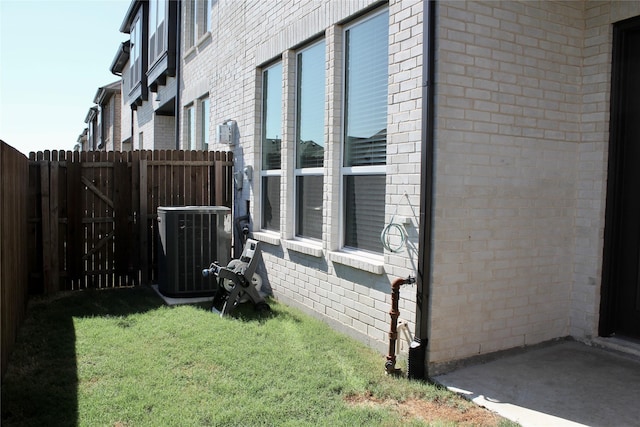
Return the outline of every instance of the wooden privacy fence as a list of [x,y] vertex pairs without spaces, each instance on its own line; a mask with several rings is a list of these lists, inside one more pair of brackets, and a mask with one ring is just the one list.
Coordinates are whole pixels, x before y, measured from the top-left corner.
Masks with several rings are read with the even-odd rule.
[[20,326],[24,318],[28,296],[27,259],[27,241],[25,237],[27,233],[27,186],[28,160],[24,155],[0,140],[0,287],[1,341],[0,345],[1,353],[1,377],[6,373],[8,357],[13,347]]
[[158,238],[157,207],[163,206],[214,205],[232,207],[232,172],[233,158],[231,152],[171,151],[154,151],[112,152],[81,152],[47,151],[30,154],[28,202],[29,230],[29,284],[31,293],[50,293],[62,290],[117,287],[130,285],[152,283],[156,280],[156,253]]

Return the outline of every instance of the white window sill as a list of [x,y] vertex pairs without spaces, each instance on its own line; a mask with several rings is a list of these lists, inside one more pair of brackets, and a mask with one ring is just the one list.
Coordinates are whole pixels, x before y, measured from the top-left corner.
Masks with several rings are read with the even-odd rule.
[[280,245],[280,237],[278,234],[269,232],[253,232],[252,235],[254,239],[268,244],[276,246]]
[[211,32],[205,32],[195,43],[195,44],[187,48],[182,57],[186,60],[188,59],[198,51],[203,48],[203,46],[207,41],[211,41]]
[[284,240],[282,243],[286,249],[301,253],[315,257],[320,258],[323,254],[322,248],[319,244],[315,244],[310,242],[306,242],[295,240]]
[[200,49],[205,42],[211,41],[211,32],[209,31],[207,31],[200,36],[195,45]]
[[384,262],[384,258],[381,254],[379,257],[374,255],[370,256],[359,255],[354,253],[342,252],[328,252],[328,257],[332,262],[350,266],[350,267],[362,270],[375,274],[381,275],[385,273]]
[[196,46],[190,46],[183,55],[183,59],[186,60],[190,60],[190,59],[196,52]]

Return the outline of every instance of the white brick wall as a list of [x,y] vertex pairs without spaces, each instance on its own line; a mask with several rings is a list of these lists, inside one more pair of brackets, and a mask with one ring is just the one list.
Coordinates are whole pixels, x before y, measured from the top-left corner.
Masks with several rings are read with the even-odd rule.
[[[433,245],[433,275],[429,356],[433,366],[475,355],[570,335],[584,340],[597,333],[605,202],[610,77],[611,23],[640,14],[638,2],[602,2],[440,1],[437,10],[436,119]],[[236,193],[236,214],[245,214],[245,200],[250,201],[252,218],[259,221],[259,144],[261,107],[260,67],[276,60],[283,60],[286,88],[294,70],[286,69],[296,48],[323,36],[326,42],[327,70],[324,225],[322,245],[314,246],[292,241],[291,161],[284,163],[282,233],[263,236],[264,275],[278,298],[297,305],[379,349],[385,348],[389,319],[389,284],[393,279],[415,273],[417,266],[421,134],[422,4],[420,0],[389,1],[389,81],[386,219],[396,216],[407,218],[408,245],[400,254],[384,253],[384,263],[339,253],[339,178],[342,98],[343,24],[379,3],[372,0],[341,2],[326,0],[245,2],[218,0],[211,9],[212,30],[183,55],[183,106],[209,92],[211,104],[211,150],[228,149],[215,141],[215,125],[231,118],[237,122],[238,144],[233,147],[237,170],[252,164],[255,178]],[[415,287],[402,287],[401,318],[415,321]],[[291,92],[285,92],[283,150],[289,150],[292,132]]]
[[[134,111],[133,118],[133,149],[142,149],[146,150],[163,149],[176,149],[175,130],[175,118],[172,116],[167,116],[156,114],[156,110],[167,102],[176,103],[174,98],[176,94],[177,82],[175,78],[169,76],[165,85],[158,87],[157,93],[149,92],[148,100],[144,102]],[[143,135],[141,145],[140,140],[141,134]]]
[[602,277],[602,256],[606,191],[609,129],[609,111],[611,76],[612,23],[635,16],[640,15],[640,2],[586,2],[585,7],[585,30],[582,84],[582,142],[578,147],[579,168],[577,172],[579,188],[576,195],[575,244],[575,260],[572,295],[570,331],[572,335],[588,339],[597,335],[600,301],[600,284]]
[[[259,143],[261,110],[260,67],[276,60],[283,60],[283,103],[283,150],[286,154],[283,164],[282,192],[283,196],[281,234],[260,237],[272,243],[262,242],[265,275],[277,298],[297,305],[317,315],[328,316],[336,326],[380,349],[385,349],[389,329],[390,283],[398,276],[415,275],[417,264],[417,217],[419,209],[419,175],[422,12],[422,1],[416,0],[390,1],[390,68],[400,70],[389,83],[389,119],[387,221],[397,211],[397,215],[409,217],[410,251],[387,255],[374,263],[364,258],[347,257],[335,251],[339,249],[339,179],[342,95],[342,25],[379,3],[373,0],[338,2],[329,0],[242,2],[220,0],[212,6],[212,33],[205,36],[183,56],[184,104],[208,91],[211,102],[211,150],[228,149],[214,141],[215,125],[229,119],[237,121],[240,145],[233,147],[237,170],[251,164],[255,170],[253,183],[245,180],[243,191],[236,191],[236,214],[245,214],[245,200],[250,200],[253,220],[259,222],[260,203],[259,192]],[[295,49],[324,36],[327,54],[325,184],[323,239],[321,244],[308,246],[293,240],[293,165]],[[413,321],[415,317],[415,286],[402,291],[401,318]]]
[[610,75],[611,23],[640,13],[639,3],[611,2],[504,2],[439,2],[438,31],[436,174],[433,306],[430,357],[434,364],[568,335],[585,340],[597,333],[602,256]]

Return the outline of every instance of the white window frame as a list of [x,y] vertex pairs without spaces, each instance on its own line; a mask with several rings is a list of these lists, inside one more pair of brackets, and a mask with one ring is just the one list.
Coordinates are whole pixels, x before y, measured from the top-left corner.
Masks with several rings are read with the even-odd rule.
[[196,46],[201,38],[210,31],[211,22],[210,21],[211,7],[210,0],[190,0],[188,4],[189,6],[188,10],[190,26],[187,29],[188,33],[188,37],[186,37],[187,45],[187,49]]
[[[284,73],[283,62],[280,60],[267,66],[263,67],[260,74],[261,82],[261,116],[260,123],[261,125],[260,140],[260,203],[259,222],[261,231],[268,233],[281,233],[281,227],[278,222],[276,229],[267,228],[264,220],[265,210],[264,202],[265,192],[263,183],[264,178],[273,177],[280,177],[280,183],[282,184],[283,175],[282,170],[283,165],[282,156],[282,138],[283,128],[282,119],[280,124],[281,150],[280,169],[265,169],[264,164],[264,149],[266,126],[265,121],[266,119],[265,114],[266,104],[265,93],[267,89],[265,83],[265,73],[279,65],[281,70],[280,81],[282,82],[284,78],[283,73]],[[283,195],[280,189],[280,196],[278,203],[281,205]],[[282,109],[283,107],[281,99],[280,106],[280,115],[282,118]],[[280,216],[281,221],[283,212],[279,206]]]
[[200,122],[198,125],[199,137],[198,135],[199,149],[201,150],[208,151],[210,142],[210,102],[209,95],[206,95],[198,99],[198,110],[199,108],[198,118]]
[[184,150],[196,150],[196,128],[196,109],[193,102],[185,106],[185,124],[184,128],[185,135],[185,139]]
[[129,63],[130,73],[129,92],[134,91],[132,90],[142,83],[142,73],[144,72],[142,68],[142,52],[143,48],[142,33],[142,7],[134,19],[130,32],[130,65]]
[[[348,50],[347,41],[347,32],[353,28],[382,14],[388,13],[388,9],[385,8],[365,16],[343,27],[342,38],[343,42],[342,49],[342,62],[344,65],[342,76],[344,83],[342,90],[341,136],[340,145],[340,167],[339,180],[340,192],[339,211],[340,215],[339,226],[340,239],[339,242],[340,250],[347,253],[362,254],[375,257],[382,256],[384,252],[374,252],[364,249],[351,247],[345,245],[346,225],[346,211],[345,200],[346,196],[345,181],[346,176],[387,175],[387,165],[359,166],[350,167],[344,166],[345,156],[346,141],[347,87],[347,54]],[[381,207],[383,213],[386,208],[385,203]]]
[[[307,240],[311,242],[318,242],[322,241],[323,236],[316,238],[309,236],[305,236],[298,233],[299,223],[299,212],[298,208],[299,204],[298,195],[298,178],[306,176],[321,176],[323,179],[323,186],[326,179],[325,174],[325,166],[320,167],[300,168],[296,167],[297,159],[297,154],[299,147],[299,141],[297,141],[299,121],[298,113],[299,111],[298,105],[299,101],[299,67],[298,65],[301,54],[310,49],[322,44],[324,48],[323,55],[326,63],[326,39],[321,39],[303,48],[296,52],[296,57],[295,96],[296,107],[295,126],[295,132],[296,140],[294,143],[294,190],[292,199],[294,204],[293,208],[294,222],[294,237],[298,240]],[[324,146],[323,150],[326,154],[326,137],[324,133],[326,122],[323,122],[323,140]],[[323,106],[326,99],[326,72],[325,74],[325,80],[320,83],[325,90],[323,101]],[[324,205],[323,207],[322,217],[324,223]],[[325,114],[322,120],[326,120]]]
[[[167,43],[167,30],[169,0],[149,0],[149,22],[148,35],[149,39],[148,52],[149,57],[148,60],[149,68],[160,58],[161,54],[167,50],[166,41]],[[162,33],[158,33],[158,27],[162,24]],[[162,49],[158,49],[158,45],[162,47]]]

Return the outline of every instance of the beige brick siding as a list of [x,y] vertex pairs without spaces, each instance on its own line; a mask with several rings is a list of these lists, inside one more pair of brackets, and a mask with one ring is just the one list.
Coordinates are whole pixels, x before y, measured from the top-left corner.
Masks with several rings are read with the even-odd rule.
[[604,212],[611,35],[611,23],[640,13],[638,6],[617,2],[440,2],[438,10],[437,125],[434,263],[430,361],[438,363],[569,335],[585,340],[597,333]]
[[[296,305],[312,313],[327,318],[339,328],[379,349],[385,348],[389,326],[390,282],[398,276],[415,275],[417,264],[417,215],[419,210],[420,80],[412,81],[421,71],[422,1],[392,1],[389,6],[390,26],[390,67],[400,67],[402,72],[389,81],[389,133],[387,177],[387,221],[395,213],[409,218],[410,250],[394,255],[388,254],[373,263],[364,258],[347,257],[339,251],[339,180],[342,104],[342,24],[350,22],[364,12],[384,3],[373,1],[286,1],[240,2],[220,0],[212,5],[212,32],[186,51],[183,57],[184,107],[207,92],[211,97],[211,149],[228,149],[215,140],[215,126],[227,119],[236,120],[240,144],[233,147],[237,170],[251,164],[255,170],[253,182],[245,181],[243,190],[236,192],[236,213],[244,214],[245,199],[250,201],[252,217],[257,230],[260,221],[259,174],[260,167],[259,146],[261,108],[261,67],[279,59],[283,65],[283,150],[286,154],[283,164],[281,233],[277,235],[261,235],[265,268],[263,274],[278,298]],[[323,238],[320,244],[310,246],[293,240],[293,154],[295,98],[295,50],[325,35],[327,66],[325,137],[324,211]],[[415,288],[407,287],[402,294],[401,317],[413,321],[415,317]]]
[[577,172],[578,184],[576,199],[574,276],[573,281],[570,331],[571,335],[587,339],[597,336],[600,301],[600,284],[602,276],[602,257],[608,152],[611,74],[612,24],[621,20],[640,15],[640,2],[585,2],[585,19],[584,50],[582,82],[582,142],[578,147],[579,168]]
[[[169,77],[166,84],[158,87],[158,93],[149,92],[148,100],[135,110],[133,116],[133,149],[142,149],[146,150],[163,149],[176,149],[175,128],[175,118],[172,116],[168,116],[157,114],[156,111],[163,105],[168,102],[175,103],[175,99],[177,83],[175,78]],[[142,143],[139,139],[142,134]]]
[[[429,357],[434,368],[459,359],[570,335],[585,340],[597,334],[605,205],[612,22],[640,14],[639,2],[605,2],[439,1],[437,8],[435,169]],[[297,305],[378,349],[385,349],[389,320],[389,284],[394,278],[416,273],[418,261],[418,218],[420,207],[423,1],[415,0],[389,1],[389,59],[386,221],[403,220],[408,236],[407,246],[397,254],[388,252],[378,260],[340,252],[340,167],[343,99],[343,28],[382,3],[374,1],[275,1],[247,2],[220,0],[211,5],[211,31],[182,53],[182,108],[209,93],[210,102],[210,150],[232,149],[238,171],[250,164],[255,169],[254,178],[235,193],[235,213],[242,215],[249,200],[255,232],[260,229],[260,173],[261,67],[283,61],[283,161],[281,233],[255,233],[263,241],[264,277],[278,299]],[[323,240],[318,246],[293,240],[293,163],[295,50],[323,36],[326,44],[325,152]],[[401,290],[400,315],[414,330],[416,287],[406,286]],[[229,118],[236,122],[237,142],[231,147],[217,143],[215,126]],[[148,113],[140,111],[138,130],[147,132]]]

